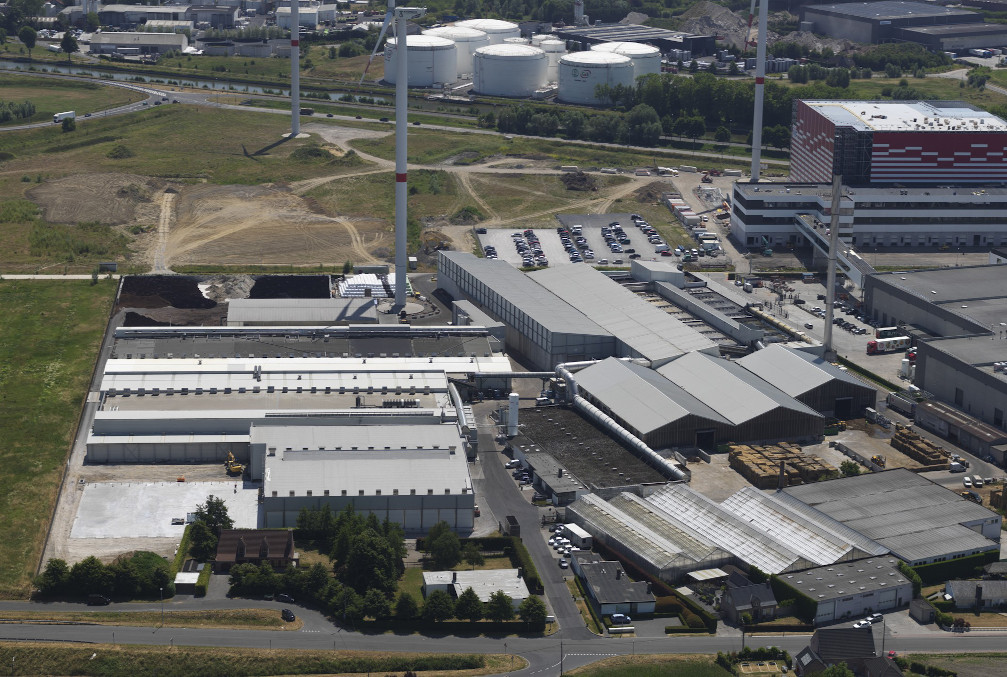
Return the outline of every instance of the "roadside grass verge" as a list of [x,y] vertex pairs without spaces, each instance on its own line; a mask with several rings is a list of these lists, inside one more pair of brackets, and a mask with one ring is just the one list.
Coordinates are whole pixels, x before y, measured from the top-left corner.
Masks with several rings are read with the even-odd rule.
[[[1000,652],[996,653],[931,654],[906,654],[902,656],[911,664],[916,663],[955,671],[959,677],[986,677],[990,675],[1007,674],[1007,653]],[[910,670],[905,675],[918,675],[922,677],[923,673]]]
[[714,663],[714,657],[686,655],[665,654],[657,655],[620,656],[605,659],[589,665],[565,672],[564,674],[579,677],[729,677],[731,673]]
[[3,101],[18,102],[29,100],[35,104],[36,114],[28,119],[13,119],[2,126],[13,126],[50,120],[55,113],[72,110],[80,117],[87,113],[92,113],[146,99],[144,94],[119,87],[109,86],[99,81],[87,82],[27,75],[3,74],[0,78],[0,89],[3,93]]
[[[305,120],[319,121],[317,113],[350,116],[359,116],[363,119],[359,121],[338,121],[338,125],[365,128],[363,129],[394,131],[390,123],[377,122],[382,118],[393,118],[392,109],[373,109],[356,106],[349,106],[326,102],[308,98],[302,100],[302,107],[312,108],[316,115]],[[443,116],[410,109],[407,120],[411,123],[416,122],[462,128],[477,128],[477,123],[474,118],[461,118],[450,116]],[[264,108],[290,111],[290,102],[282,99],[251,98],[242,100],[240,104]]]
[[510,668],[521,669],[528,664],[521,659],[503,655],[435,654],[387,652],[278,650],[239,648],[179,647],[86,644],[77,645],[19,642],[0,644],[0,660],[6,665],[14,664],[20,674],[99,675],[103,677],[133,677],[144,674],[157,674],[163,677],[189,677],[193,675],[213,675],[217,677],[240,677],[260,675],[399,673],[408,671],[461,677],[504,673]]
[[[297,630],[304,626],[300,618],[291,623],[282,621],[279,610],[265,609],[230,609],[220,610],[164,611],[164,627],[189,628],[246,629]],[[4,622],[34,623],[41,621],[54,621],[119,626],[161,627],[161,612],[157,611],[84,611],[60,612],[38,611],[12,611],[3,613]]]
[[5,395],[0,410],[0,464],[4,469],[0,505],[0,543],[0,598],[26,598],[38,564],[67,457],[118,282],[101,279],[95,286],[86,281],[0,281],[0,344],[0,391]]
[[600,635],[605,635],[603,627],[593,612],[585,598],[584,598],[576,577],[569,579],[566,582],[577,607],[589,630],[595,634]]

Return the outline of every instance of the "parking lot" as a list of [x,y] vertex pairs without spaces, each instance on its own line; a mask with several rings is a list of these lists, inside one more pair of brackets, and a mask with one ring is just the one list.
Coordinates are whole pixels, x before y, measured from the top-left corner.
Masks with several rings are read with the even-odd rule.
[[[633,254],[639,258],[656,259],[660,256],[646,234],[634,224],[629,213],[596,215],[572,214],[558,215],[557,228],[561,225],[569,230],[580,225],[582,242],[573,242],[574,246],[581,255],[585,263],[600,265],[628,266]],[[496,257],[518,267],[533,265],[540,266],[546,261],[548,266],[565,265],[575,262],[567,251],[556,228],[546,229],[533,230],[533,236],[527,236],[523,230],[493,229],[477,235],[480,246],[485,253],[487,247],[495,248]],[[626,242],[619,243],[616,252],[606,243],[602,229],[611,227],[614,222],[622,226]],[[571,232],[571,237],[574,241],[578,235]]]

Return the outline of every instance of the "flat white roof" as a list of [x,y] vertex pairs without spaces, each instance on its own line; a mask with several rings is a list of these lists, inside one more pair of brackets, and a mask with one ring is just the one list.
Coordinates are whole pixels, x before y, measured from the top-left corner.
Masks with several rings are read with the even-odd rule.
[[453,587],[456,597],[461,595],[470,586],[482,602],[489,602],[493,593],[502,590],[515,602],[519,602],[527,598],[530,593],[524,580],[519,574],[519,569],[498,569],[494,570],[471,570],[423,572],[424,586],[439,585]]
[[964,102],[945,102],[943,106],[930,102],[807,100],[803,102],[838,126],[847,126],[863,131],[941,131],[946,132],[1007,131],[1007,122],[991,113],[980,110]]

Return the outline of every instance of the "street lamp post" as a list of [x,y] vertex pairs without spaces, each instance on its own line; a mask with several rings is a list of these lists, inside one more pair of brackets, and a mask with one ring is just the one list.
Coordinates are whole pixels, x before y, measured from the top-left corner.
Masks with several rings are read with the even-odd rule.
[[163,587],[160,587],[159,590],[160,595],[161,615],[161,628],[164,624],[164,617],[163,594]]

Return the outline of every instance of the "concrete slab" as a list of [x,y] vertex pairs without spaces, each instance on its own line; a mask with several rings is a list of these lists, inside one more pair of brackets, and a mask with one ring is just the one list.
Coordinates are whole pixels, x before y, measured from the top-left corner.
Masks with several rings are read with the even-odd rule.
[[85,486],[70,535],[70,539],[107,538],[180,538],[185,525],[171,525],[172,518],[183,518],[211,495],[223,498],[236,528],[256,528],[258,511],[257,497],[259,488],[250,484],[243,485],[233,482],[167,482],[93,483]]
[[741,489],[752,485],[744,477],[729,466],[729,455],[725,453],[716,453],[711,455],[711,462],[708,464],[698,459],[689,459],[688,468],[692,474],[689,486],[694,490],[714,501],[721,502]]

